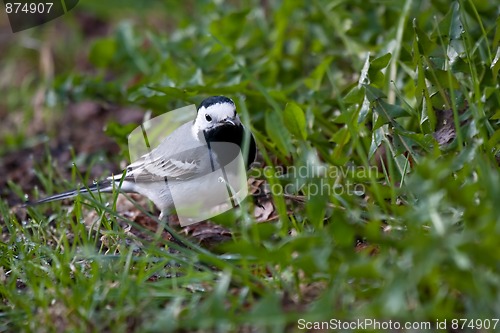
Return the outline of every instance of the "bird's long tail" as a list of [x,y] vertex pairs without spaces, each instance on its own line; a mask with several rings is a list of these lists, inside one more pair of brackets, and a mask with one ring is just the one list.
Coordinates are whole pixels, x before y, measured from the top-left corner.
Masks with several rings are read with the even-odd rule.
[[49,202],[66,199],[68,198],[72,198],[80,194],[88,193],[93,192],[93,193],[98,192],[108,193],[113,191],[113,180],[104,180],[102,181],[87,187],[82,187],[78,189],[68,191],[54,195],[35,201],[30,201],[26,202],[23,206],[31,206]]

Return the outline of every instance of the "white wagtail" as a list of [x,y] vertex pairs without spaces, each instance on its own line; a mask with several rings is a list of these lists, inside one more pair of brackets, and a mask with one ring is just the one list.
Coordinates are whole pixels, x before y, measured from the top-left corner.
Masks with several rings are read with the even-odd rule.
[[[118,190],[128,193],[138,193],[147,197],[161,210],[160,219],[166,216],[174,207],[173,192],[184,192],[185,196],[199,197],[201,196],[210,197],[211,188],[202,188],[207,184],[196,183],[196,179],[200,179],[234,159],[235,154],[246,151],[247,155],[245,159],[248,169],[256,156],[256,145],[252,134],[243,126],[237,113],[234,102],[229,98],[222,96],[213,96],[202,101],[198,108],[195,120],[183,124],[162,140],[158,146],[128,166],[121,175],[112,176],[95,184],[48,197],[34,202],[27,202],[27,206],[74,197],[80,193],[97,192],[109,193]],[[237,152],[228,152],[225,146],[217,143],[229,143],[238,148]],[[207,145],[209,152],[207,156]]]

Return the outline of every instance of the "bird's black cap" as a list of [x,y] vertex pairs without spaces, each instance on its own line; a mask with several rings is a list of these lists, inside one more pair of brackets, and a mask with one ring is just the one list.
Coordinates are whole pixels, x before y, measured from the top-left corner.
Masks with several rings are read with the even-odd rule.
[[214,96],[207,98],[201,102],[198,108],[198,110],[202,107],[208,108],[209,107],[216,104],[222,103],[226,103],[233,104],[234,106],[234,102],[229,98],[224,96]]

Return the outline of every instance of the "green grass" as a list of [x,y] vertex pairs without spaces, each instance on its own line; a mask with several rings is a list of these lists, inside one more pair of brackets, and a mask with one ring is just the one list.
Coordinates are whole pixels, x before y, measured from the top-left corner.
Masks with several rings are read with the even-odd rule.
[[[107,9],[99,2],[87,1],[60,20],[11,36],[0,61],[1,84],[5,97],[0,103],[0,114],[6,119],[0,126],[0,165],[10,154],[46,145],[44,157],[36,160],[29,176],[36,190],[12,181],[1,190],[0,221],[3,231],[0,248],[0,331],[162,332],[169,331],[300,331],[299,319],[314,321],[372,319],[429,322],[447,319],[449,331],[452,319],[500,319],[500,204],[500,128],[500,91],[498,87],[500,64],[500,29],[498,7],[487,1],[314,1],[224,2],[218,6],[208,1],[177,5],[157,1],[151,8],[135,8],[132,1]],[[241,208],[213,219],[232,231],[232,240],[209,249],[181,235],[181,244],[164,240],[159,232],[148,230],[134,220],[114,212],[115,196],[77,198],[71,205],[56,203],[30,208],[26,212],[12,207],[12,193],[34,197],[69,189],[96,177],[86,165],[114,164],[114,173],[127,157],[126,135],[137,123],[126,126],[118,122],[122,109],[138,106],[157,115],[219,93],[235,99],[239,112],[255,134],[264,163],[250,174],[268,182],[277,219],[256,223],[253,200],[247,200]],[[114,119],[108,120],[105,130],[123,149],[120,155],[95,150],[70,152],[75,165],[60,165],[49,143],[56,142],[67,107],[82,101],[93,101],[106,109],[116,107]],[[87,35],[77,12],[104,20],[110,31],[97,37]],[[276,191],[288,184],[289,196]],[[134,210],[155,218],[139,205]],[[90,136],[103,128],[88,128]],[[65,181],[60,174],[73,175]]]

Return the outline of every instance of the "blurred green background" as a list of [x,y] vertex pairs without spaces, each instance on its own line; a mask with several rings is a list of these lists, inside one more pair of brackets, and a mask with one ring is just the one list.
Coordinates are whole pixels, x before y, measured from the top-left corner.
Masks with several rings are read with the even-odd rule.
[[[0,331],[301,331],[300,318],[306,322],[374,318],[382,320],[434,322],[447,319],[446,331],[492,331],[480,320],[453,327],[452,318],[488,319],[500,318],[500,224],[499,131],[500,5],[485,0],[327,1],[86,1],[61,18],[16,34],[11,33],[5,13],[0,14],[0,222],[3,230],[0,246]],[[132,235],[122,221],[135,231],[153,218],[122,214],[122,219],[99,198],[25,209],[16,206],[23,200],[65,190],[118,170],[127,164],[127,134],[143,120],[201,100],[212,95],[225,95],[234,99],[245,122],[251,126],[261,153],[261,164],[251,174],[253,181],[276,186],[294,185],[292,193],[271,193],[263,199],[250,198],[240,209],[213,219],[228,230],[230,238],[208,250],[193,239],[189,248],[180,247],[157,234]],[[288,167],[307,168],[306,174],[277,174]],[[319,183],[345,191],[312,192]],[[329,177],[313,170],[344,170]],[[348,190],[354,183],[360,191]]]

